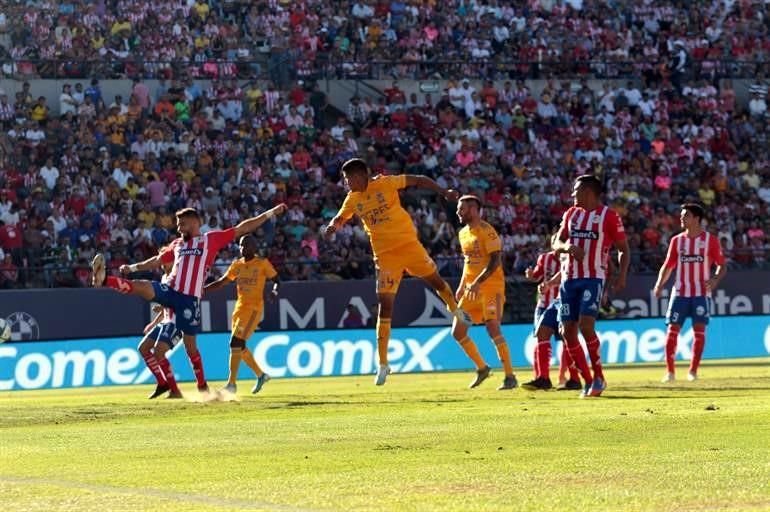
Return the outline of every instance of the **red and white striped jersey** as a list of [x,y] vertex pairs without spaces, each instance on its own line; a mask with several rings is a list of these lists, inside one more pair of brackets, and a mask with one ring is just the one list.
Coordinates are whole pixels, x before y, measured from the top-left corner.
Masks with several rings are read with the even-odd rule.
[[672,237],[664,265],[669,268],[676,268],[675,283],[673,288],[672,297],[698,297],[711,295],[706,289],[706,282],[711,276],[711,265],[725,265],[725,259],[718,238],[706,231],[695,237],[689,237],[685,231]]
[[[559,272],[560,263],[558,253],[551,251],[546,253],[542,253],[538,256],[537,261],[532,273],[532,279],[539,281],[546,282],[553,278],[555,274]],[[547,290],[545,293],[539,294],[537,308],[547,308],[558,295],[558,286]]]
[[571,254],[562,259],[561,271],[562,273],[562,283],[569,279],[589,279],[594,278],[605,279],[609,260],[609,252],[614,243],[625,240],[626,236],[621,218],[615,211],[603,205],[591,211],[582,208],[573,206],[564,213],[559,230],[559,239],[564,240],[583,249],[584,253],[582,260],[575,259]]
[[219,251],[234,240],[235,229],[231,228],[226,230],[213,230],[185,241],[181,238],[176,239],[170,244],[168,249],[160,254],[162,263],[169,263],[174,262],[170,275],[170,286],[178,292],[200,298],[202,295],[203,285],[210,267]]

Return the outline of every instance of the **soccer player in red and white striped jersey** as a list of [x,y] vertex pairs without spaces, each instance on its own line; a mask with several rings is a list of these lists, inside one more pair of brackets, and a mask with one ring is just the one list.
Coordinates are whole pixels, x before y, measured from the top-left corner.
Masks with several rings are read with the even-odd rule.
[[[671,382],[675,380],[675,357],[679,334],[682,325],[688,317],[692,318],[694,337],[688,380],[693,381],[697,379],[697,372],[705,345],[705,328],[708,323],[711,303],[711,293],[726,274],[727,268],[718,238],[703,229],[702,222],[705,217],[705,211],[699,204],[687,203],[681,206],[680,223],[684,231],[671,238],[666,259],[661,268],[654,289],[655,297],[660,297],[665,284],[675,270],[675,281],[670,300],[667,315],[668,330],[665,356],[667,371],[661,382]],[[711,275],[712,266],[716,266],[715,275]]]
[[[124,274],[158,269],[165,263],[173,263],[168,285],[155,281],[133,280],[107,275],[103,254],[97,254],[92,263],[92,286],[97,287],[106,286],[124,294],[131,294],[173,309],[177,328],[184,334],[184,341],[195,373],[198,389],[203,392],[208,390],[199,353],[196,344],[196,336],[200,329],[200,299],[205,279],[217,253],[236,238],[254,231],[271,218],[284,213],[287,209],[285,204],[281,204],[264,213],[241,222],[235,227],[223,231],[217,230],[201,234],[201,220],[197,211],[189,207],[176,212],[177,229],[182,237],[171,243],[170,249],[139,263],[120,266],[120,272]],[[161,368],[167,373],[167,368]]]
[[[602,184],[594,175],[581,175],[576,180],[573,187],[574,206],[565,212],[553,247],[556,252],[567,256],[562,258],[559,321],[563,327],[563,334],[568,349],[584,380],[584,390],[581,396],[599,396],[607,386],[600,360],[600,341],[594,328],[602,298],[609,261],[609,253],[612,248],[617,249],[619,273],[615,279],[614,289],[619,290],[625,287],[630,258],[630,250],[621,219],[617,213],[601,203]],[[578,327],[585,340],[594,373],[592,376],[578,338]]]

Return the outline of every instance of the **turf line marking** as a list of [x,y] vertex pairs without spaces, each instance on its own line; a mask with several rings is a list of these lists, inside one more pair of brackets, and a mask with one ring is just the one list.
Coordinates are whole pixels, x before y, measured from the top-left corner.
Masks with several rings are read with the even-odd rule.
[[202,494],[168,491],[150,488],[135,488],[96,484],[56,479],[8,476],[0,476],[0,483],[53,486],[83,490],[99,493],[110,493],[146,497],[151,497],[207,505],[229,509],[250,510],[263,510],[287,512],[311,512],[311,509],[303,509],[290,506],[252,500],[244,500],[215,497]]

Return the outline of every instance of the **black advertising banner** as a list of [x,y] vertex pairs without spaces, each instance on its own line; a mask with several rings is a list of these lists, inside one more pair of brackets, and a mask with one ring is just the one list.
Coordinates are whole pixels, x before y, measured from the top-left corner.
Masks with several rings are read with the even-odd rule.
[[[150,306],[140,298],[124,296],[109,290],[63,289],[17,290],[0,292],[0,315],[10,323],[14,341],[124,336],[137,335],[137,342],[144,326],[150,319]],[[274,302],[266,302],[262,330],[330,329],[343,327],[350,303],[360,312],[364,325],[376,311],[373,307],[376,302],[374,281],[370,280],[354,281],[288,282],[282,285],[280,298]],[[770,271],[749,272],[730,272],[713,296],[713,315],[770,314]],[[441,300],[418,279],[403,280],[396,302],[393,323],[394,327],[448,325],[450,318]],[[668,302],[667,295],[656,300],[651,291],[655,279],[654,275],[629,276],[627,289],[611,299],[623,318],[664,317]],[[234,285],[206,296],[201,303],[203,332],[221,332],[229,330],[229,318],[235,303]],[[534,305],[534,287],[508,286],[508,302],[513,304],[513,299]],[[520,321],[529,322],[531,311],[517,313]],[[526,297],[510,297],[515,293]]]

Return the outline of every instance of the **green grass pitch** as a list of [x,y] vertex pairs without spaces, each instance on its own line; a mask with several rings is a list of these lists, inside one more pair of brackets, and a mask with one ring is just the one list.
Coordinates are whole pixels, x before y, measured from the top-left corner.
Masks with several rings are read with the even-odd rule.
[[[498,373],[477,390],[466,389],[471,373],[393,374],[385,387],[375,388],[370,377],[272,380],[257,397],[247,394],[252,382],[241,380],[241,401],[202,403],[144,399],[150,386],[0,393],[0,502],[4,511],[66,511],[331,510],[549,511],[616,510],[770,510],[770,367],[766,358],[731,362],[706,362],[697,383],[660,384],[661,366],[608,367],[609,387],[603,398],[579,400],[574,392],[495,391],[502,375]],[[529,371],[520,370],[519,380],[529,379]]]

